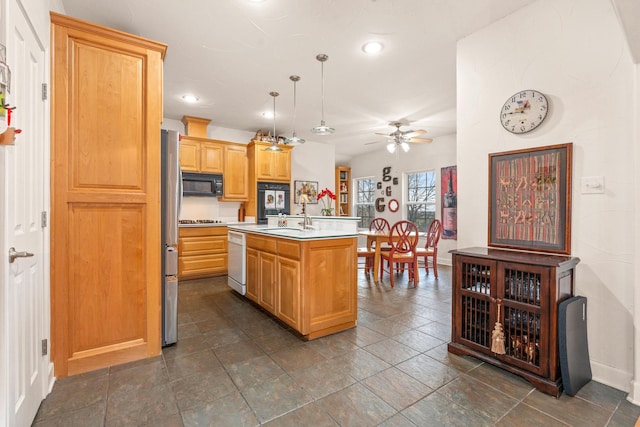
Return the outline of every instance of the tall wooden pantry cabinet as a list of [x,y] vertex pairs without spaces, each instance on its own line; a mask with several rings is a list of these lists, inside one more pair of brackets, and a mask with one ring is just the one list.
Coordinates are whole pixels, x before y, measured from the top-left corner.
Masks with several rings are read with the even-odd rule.
[[160,145],[162,114],[162,64],[167,45],[51,12],[52,34],[51,45],[51,198],[52,210],[51,233],[51,272],[52,354],[57,378],[161,354]]

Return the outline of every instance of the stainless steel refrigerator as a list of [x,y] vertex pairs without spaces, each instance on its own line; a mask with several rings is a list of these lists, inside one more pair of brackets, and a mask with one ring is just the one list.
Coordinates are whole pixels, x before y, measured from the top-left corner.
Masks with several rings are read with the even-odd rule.
[[161,206],[162,212],[162,230],[161,234],[163,259],[162,260],[162,346],[166,346],[177,343],[178,278],[178,222],[182,190],[181,174],[179,163],[179,132],[162,130],[161,138],[162,186]]

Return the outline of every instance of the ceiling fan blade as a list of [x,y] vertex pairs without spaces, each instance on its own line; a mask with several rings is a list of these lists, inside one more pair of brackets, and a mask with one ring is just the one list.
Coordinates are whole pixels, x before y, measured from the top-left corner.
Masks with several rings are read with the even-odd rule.
[[373,141],[371,142],[366,143],[363,145],[370,145],[380,143],[384,141]]
[[389,134],[387,133],[376,132],[375,134],[378,135],[389,136]]
[[433,139],[427,138],[410,138],[409,137],[408,142],[415,143],[429,143],[433,141]]
[[418,130],[414,131],[408,131],[402,135],[406,138],[412,138],[416,136],[421,135],[426,133],[426,130]]

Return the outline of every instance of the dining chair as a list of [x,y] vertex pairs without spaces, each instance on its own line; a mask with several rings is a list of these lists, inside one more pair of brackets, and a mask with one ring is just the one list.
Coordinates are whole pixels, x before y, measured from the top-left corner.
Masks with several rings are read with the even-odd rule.
[[397,222],[390,228],[389,239],[390,250],[381,253],[381,266],[380,277],[382,278],[385,271],[389,273],[391,287],[394,287],[394,277],[396,271],[403,271],[406,265],[409,270],[409,278],[413,283],[415,288],[420,277],[417,273],[417,263],[416,248],[419,240],[419,236],[417,226],[411,221],[402,220]]
[[428,274],[429,272],[428,258],[431,258],[435,278],[438,278],[437,263],[437,253],[438,249],[437,247],[442,231],[442,225],[440,220],[434,219],[429,226],[427,232],[425,248],[420,247],[416,249],[417,257],[419,259],[424,259],[425,272]]
[[[370,270],[372,269],[374,264],[375,249],[374,245],[369,247],[361,247],[357,248],[358,258],[364,258],[364,264],[365,274],[369,274]],[[382,218],[375,218],[370,222],[369,229],[370,231],[389,232],[390,228],[390,224],[386,219]],[[381,251],[385,248],[381,247]]]

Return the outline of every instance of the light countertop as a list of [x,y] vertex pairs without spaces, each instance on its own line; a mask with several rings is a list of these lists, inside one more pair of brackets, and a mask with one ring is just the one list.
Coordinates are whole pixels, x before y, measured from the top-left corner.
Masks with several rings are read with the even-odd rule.
[[300,228],[286,227],[273,227],[268,225],[246,224],[241,224],[229,225],[229,230],[266,235],[275,237],[286,238],[297,240],[312,240],[331,239],[351,237],[358,237],[357,232],[337,230],[304,230]]

